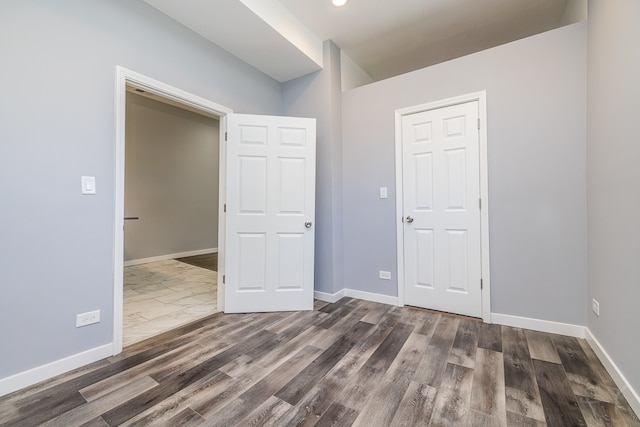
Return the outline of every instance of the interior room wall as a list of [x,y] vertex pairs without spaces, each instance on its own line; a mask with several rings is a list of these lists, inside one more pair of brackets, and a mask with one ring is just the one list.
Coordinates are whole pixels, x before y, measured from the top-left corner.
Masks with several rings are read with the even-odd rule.
[[600,317],[589,309],[588,325],[591,332],[615,363],[636,393],[640,393],[640,366],[638,362],[640,343],[638,336],[638,304],[640,297],[640,194],[637,187],[640,182],[640,130],[637,125],[640,108],[640,57],[638,53],[640,2],[633,0],[589,1],[588,47],[588,134],[587,169],[588,175],[589,303],[593,297],[600,305]]
[[128,261],[208,249],[217,249],[218,241],[219,143],[219,120],[208,117],[130,92],[127,92],[126,108],[125,216],[139,217],[139,221],[125,221],[124,260]]
[[[394,110],[474,92],[486,90],[488,122],[489,221],[490,225],[491,312],[580,325],[586,325],[587,240],[586,235],[586,52],[587,28],[584,22],[564,27],[454,60],[351,90],[343,93],[344,267],[344,282],[348,288],[393,296],[397,295],[396,225],[395,163]],[[377,279],[379,270],[392,271],[392,281]],[[379,199],[380,186],[389,187],[389,199]]]
[[[0,2],[0,49],[2,53],[0,110],[3,124],[0,128],[0,192],[1,196],[0,249],[2,292],[0,299],[0,337],[1,348],[0,379],[111,343],[113,337],[115,182],[115,112],[116,66],[119,65],[231,108],[240,113],[279,114],[282,107],[281,84],[239,60],[142,2],[123,0],[60,0],[10,0]],[[76,329],[76,314],[100,309],[100,323]],[[80,179],[82,175],[96,176],[97,195],[81,195]]]
[[283,115],[316,118],[316,209],[315,246],[315,279],[314,287],[316,291],[331,294],[343,289],[342,177],[342,127],[340,50],[332,41],[325,41],[323,47],[324,69],[320,71],[283,83]]

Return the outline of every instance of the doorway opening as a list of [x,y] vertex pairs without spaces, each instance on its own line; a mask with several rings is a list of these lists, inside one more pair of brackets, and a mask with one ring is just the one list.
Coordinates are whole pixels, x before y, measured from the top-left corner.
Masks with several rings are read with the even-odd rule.
[[167,103],[165,98],[128,86],[126,104],[124,269],[123,318],[123,346],[129,345],[216,312],[217,264],[219,117],[200,111],[192,111]]
[[[129,202],[125,203],[125,174],[132,172],[126,165],[125,159],[127,152],[127,99],[143,95],[145,99],[135,99],[141,104],[160,101],[163,105],[159,110],[176,107],[215,120],[218,141],[223,141],[226,128],[226,117],[232,110],[195,95],[124,68],[117,66],[116,118],[116,170],[114,238],[114,319],[113,354],[121,353],[123,346],[123,327],[125,280],[125,256],[129,269],[145,265],[149,267],[138,276],[138,282],[143,282],[155,277],[157,282],[149,289],[164,292],[153,304],[157,314],[164,310],[171,312],[175,307],[161,307],[175,300],[177,296],[185,295],[193,290],[181,289],[179,282],[196,283],[192,288],[204,290],[212,277],[219,284],[224,273],[224,220],[223,209],[225,197],[225,145],[221,143],[216,147],[219,167],[216,175],[218,196],[212,207],[210,199],[206,216],[211,216],[209,230],[217,230],[217,236],[210,232],[208,236],[208,247],[192,250],[179,250],[181,242],[169,250],[159,251],[163,254],[149,252],[143,240],[136,240],[143,245],[128,245],[125,254],[125,214],[129,215],[126,227],[130,228],[129,223],[139,225],[146,219],[157,229],[145,231],[155,239],[168,233],[158,233],[163,227],[162,221],[157,219],[176,207],[167,205],[154,208],[135,204],[143,197],[135,198],[135,191],[141,194],[147,191],[161,193],[167,188],[141,187],[126,196]],[[176,156],[170,151],[184,149],[175,145],[165,153],[165,161],[146,163],[157,169],[177,167],[167,165],[166,160]],[[218,311],[224,310],[224,292],[219,288],[215,303]],[[202,266],[202,261],[211,266],[211,254],[217,254],[217,272]],[[151,212],[145,219],[135,209]],[[199,239],[197,229],[189,239]],[[167,276],[176,272],[183,277],[173,278]],[[167,246],[167,241],[161,244],[156,240],[155,246]],[[163,322],[159,320],[154,328],[158,329]],[[126,230],[135,239],[135,234],[133,230]],[[202,293],[202,298],[211,300],[211,294],[207,297]],[[165,222],[164,227],[177,228]],[[188,218],[178,218],[178,221],[188,221]],[[192,313],[198,312],[198,308],[191,308]],[[128,310],[127,315],[135,314],[132,310]],[[131,337],[127,337],[127,344],[131,342]],[[212,208],[218,218],[211,214]],[[136,322],[136,316],[132,315],[132,320]],[[190,321],[183,316],[184,323]],[[204,211],[201,205],[197,210]],[[169,325],[165,330],[176,326]],[[129,290],[132,296],[137,296]]]

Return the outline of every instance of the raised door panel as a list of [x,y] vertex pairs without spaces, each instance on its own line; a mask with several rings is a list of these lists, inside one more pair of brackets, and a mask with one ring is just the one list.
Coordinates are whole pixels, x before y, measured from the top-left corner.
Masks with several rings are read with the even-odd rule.
[[277,198],[279,199],[279,203],[277,211],[279,215],[304,215],[306,208],[305,204],[306,200],[305,193],[305,187],[306,159],[302,158],[284,158],[280,157],[278,160],[278,177],[279,181]]
[[238,243],[238,252],[237,254],[239,267],[238,286],[238,291],[243,292],[266,292],[265,284],[267,257],[267,237],[265,233],[238,233],[237,237]]
[[278,265],[276,289],[280,291],[299,291],[304,289],[305,283],[305,276],[304,272],[305,264],[305,255],[306,249],[304,233],[280,233],[277,237]]
[[238,161],[238,187],[237,187],[239,203],[238,210],[240,214],[262,215],[266,215],[267,207],[267,158],[255,156],[239,156]]

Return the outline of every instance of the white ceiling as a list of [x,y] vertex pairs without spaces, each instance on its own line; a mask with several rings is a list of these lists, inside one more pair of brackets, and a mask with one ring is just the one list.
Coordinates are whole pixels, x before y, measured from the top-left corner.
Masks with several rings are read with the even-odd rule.
[[384,79],[586,19],[586,0],[350,0],[345,7],[334,7],[329,0],[191,0],[143,0],[240,58],[281,82],[318,70],[322,67],[322,41],[331,39],[358,65],[375,80]]

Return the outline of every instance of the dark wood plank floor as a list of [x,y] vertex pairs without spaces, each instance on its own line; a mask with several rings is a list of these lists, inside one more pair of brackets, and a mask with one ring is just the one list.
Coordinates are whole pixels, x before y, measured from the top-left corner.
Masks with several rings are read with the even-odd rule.
[[214,271],[217,271],[217,267],[218,253],[206,253],[208,254],[197,255],[186,257],[176,258],[176,260],[182,262],[199,267],[207,269]]
[[214,315],[125,348],[124,353],[0,398],[0,426],[143,426],[147,425],[188,426],[339,426],[638,426],[639,421],[585,340],[483,323],[477,320],[412,308],[402,308],[345,298],[332,305],[316,301],[316,310],[307,312]]

